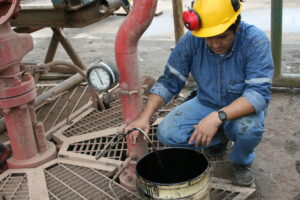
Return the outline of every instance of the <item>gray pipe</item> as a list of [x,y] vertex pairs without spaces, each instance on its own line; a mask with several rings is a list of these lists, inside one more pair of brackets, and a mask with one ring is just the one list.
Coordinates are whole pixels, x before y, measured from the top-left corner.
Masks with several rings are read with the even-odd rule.
[[[56,95],[65,91],[66,91],[79,83],[85,79],[79,74],[76,74],[62,82],[56,86],[38,96],[35,100],[34,106],[37,107],[41,105],[50,97],[54,95]],[[1,118],[0,121],[0,132],[2,132],[6,130],[6,126],[3,118]]]

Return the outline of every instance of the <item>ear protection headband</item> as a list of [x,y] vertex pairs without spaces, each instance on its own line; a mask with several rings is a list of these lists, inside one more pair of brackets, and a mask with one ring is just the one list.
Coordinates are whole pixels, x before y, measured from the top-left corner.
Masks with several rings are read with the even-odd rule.
[[240,8],[240,6],[239,1],[241,0],[231,0],[231,3],[233,7],[235,12],[237,12]]
[[[201,25],[201,20],[200,16],[193,8],[194,1],[192,1],[191,6],[188,10],[183,12],[182,16],[183,22],[186,28],[191,31],[199,29]],[[235,0],[231,0],[231,3],[234,10],[236,13],[240,8],[240,3],[239,5],[240,0]],[[242,1],[244,0],[241,0]]]

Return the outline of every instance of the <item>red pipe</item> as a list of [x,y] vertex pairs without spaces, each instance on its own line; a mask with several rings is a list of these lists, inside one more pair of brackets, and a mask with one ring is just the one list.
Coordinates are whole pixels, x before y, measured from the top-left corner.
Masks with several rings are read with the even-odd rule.
[[141,87],[139,69],[137,50],[137,45],[140,38],[144,32],[151,23],[154,16],[157,5],[157,0],[135,0],[132,9],[127,17],[120,27],[116,37],[115,46],[115,51],[116,63],[120,71],[120,87],[123,91],[128,92],[137,92],[133,94],[122,94],[122,100],[123,118],[126,123],[136,119],[140,113],[142,109],[142,102]]
[[[118,66],[120,73],[120,83],[123,118],[124,122],[128,123],[138,118],[143,106],[142,97],[142,93],[139,69],[137,47],[139,39],[152,22],[156,9],[158,0],[135,0],[133,3],[133,7],[124,21],[121,25],[117,34],[115,44],[115,51],[116,65]],[[127,140],[128,156],[135,160],[141,158],[147,151],[147,143],[143,140],[139,139],[137,144],[133,144],[128,141]],[[135,166],[128,166],[120,176],[120,182],[128,188],[134,191],[136,178],[135,171]]]

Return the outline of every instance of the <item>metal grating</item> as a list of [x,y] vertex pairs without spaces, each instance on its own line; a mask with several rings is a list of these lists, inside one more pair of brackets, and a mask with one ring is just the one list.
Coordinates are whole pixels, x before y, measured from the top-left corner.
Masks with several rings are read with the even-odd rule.
[[232,200],[240,194],[240,192],[236,191],[232,191],[228,190],[227,192],[227,190],[217,189],[212,188],[210,192],[211,198],[211,199],[216,200]]
[[29,199],[27,175],[24,173],[13,173],[15,174],[10,174],[2,180],[0,180],[0,198],[4,200],[7,199],[24,200]]
[[[84,141],[71,144],[69,146],[67,150],[72,152],[87,155],[91,155],[89,156],[95,157],[104,147],[113,137],[114,136],[106,136],[108,137],[104,137],[96,138]],[[110,158],[116,160],[122,160],[126,154],[127,145],[125,140],[123,140],[123,141],[119,143],[108,152],[105,156],[105,157]]]
[[[99,170],[60,163],[45,169],[45,175],[50,199],[56,200],[60,199],[64,200],[69,199],[75,200],[80,199],[89,199],[93,200],[96,199],[107,200],[116,199],[116,195],[119,199],[128,200],[140,199],[138,196],[117,183],[112,181],[107,176],[107,172]],[[111,183],[112,190],[108,187]]]
[[[67,129],[62,133],[65,137],[69,137],[81,135],[109,128],[120,126],[123,122],[122,117],[121,100],[119,99],[111,103],[111,108],[108,109],[103,111],[97,111],[95,110],[83,118],[78,122],[74,124]],[[177,98],[179,99],[174,100],[160,111],[159,112],[159,117],[163,116],[165,115],[177,105],[181,103],[182,103],[182,98]]]
[[[90,95],[88,91],[88,86],[77,85],[68,91],[62,93],[52,97],[46,102],[37,108],[36,112],[38,121],[43,122],[44,126],[46,132],[53,127],[63,120],[68,118],[73,113],[84,105],[88,103],[91,99]],[[37,91],[38,95],[39,95],[55,86],[56,85],[46,85],[48,84],[41,85],[41,84],[37,86]]]
[[121,104],[120,100],[117,100],[112,103],[111,104],[111,108],[108,109],[103,111],[97,111],[95,110],[86,116],[76,123],[71,126],[62,133],[65,137],[69,137],[81,135],[89,133],[96,131],[103,130],[109,128],[120,126],[122,123],[122,115]]
[[230,180],[217,178],[213,177],[212,180],[211,187],[210,196],[212,200],[245,200],[255,196],[256,188],[254,187],[242,187],[234,186],[232,185]]
[[[114,135],[108,135],[110,136],[98,137],[78,142],[72,143],[66,148],[67,152],[69,152],[87,155],[94,157],[104,149],[105,145],[110,142]],[[209,170],[214,177],[230,179],[232,175],[232,166],[226,154],[222,156],[218,156],[208,157],[211,165]],[[127,146],[125,138],[115,146],[110,149],[104,157],[115,160],[124,161],[126,158]],[[157,127],[159,125],[154,125],[150,127],[149,137],[150,139],[156,149],[162,149],[166,147],[159,142],[156,135]],[[148,141],[148,148],[149,152],[152,152],[152,145]],[[231,144],[229,144],[227,152],[231,149]]]
[[[114,135],[110,135],[110,136],[95,138],[74,143],[69,145],[67,149],[67,151],[68,151],[81,154],[93,156],[93,157],[101,151],[108,142],[110,142]],[[121,141],[106,154],[105,157],[116,160],[124,160],[126,157],[127,146],[125,138]],[[155,132],[156,134],[157,125],[152,126],[149,133],[149,137],[151,140],[153,144],[156,149],[160,149],[164,148],[163,144],[160,143],[157,138]],[[148,145],[149,151],[152,151],[152,146],[148,141]]]

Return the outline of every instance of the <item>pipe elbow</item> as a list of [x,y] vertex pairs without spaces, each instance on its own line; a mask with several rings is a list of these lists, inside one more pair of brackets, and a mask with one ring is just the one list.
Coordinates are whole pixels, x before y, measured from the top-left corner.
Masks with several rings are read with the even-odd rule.
[[155,14],[156,9],[158,0],[135,0],[132,10],[129,13],[125,20],[122,24],[119,29],[116,37],[115,48],[115,55],[126,54],[130,54],[136,52],[138,42],[140,38],[145,31],[151,23]]

